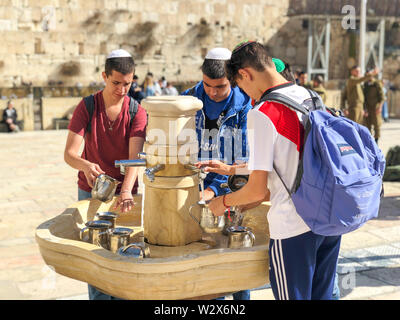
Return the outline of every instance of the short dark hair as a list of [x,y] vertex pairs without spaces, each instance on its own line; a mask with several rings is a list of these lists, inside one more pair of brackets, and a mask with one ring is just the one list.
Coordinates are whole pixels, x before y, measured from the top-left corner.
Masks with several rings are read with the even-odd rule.
[[293,73],[289,64],[282,60],[283,61],[285,65],[285,69],[281,72],[280,73],[286,80],[294,83],[296,82],[295,77]]
[[320,75],[316,75],[313,80],[314,81],[320,84],[323,84],[324,80],[322,76]]
[[124,75],[135,72],[135,65],[134,61],[132,57],[115,57],[117,58],[112,58],[106,59],[105,66],[105,72],[107,76],[111,75],[113,70],[114,70],[123,74]]
[[359,65],[355,65],[350,68],[351,71],[356,69],[359,68]]
[[260,43],[253,41],[248,41],[238,45],[233,51],[232,54],[231,59],[227,61],[225,65],[227,77],[230,82],[232,87],[236,87],[236,81],[237,77],[240,77],[238,71],[243,68],[250,67],[260,72],[265,70],[268,68],[276,68],[270,56],[266,47]]
[[225,62],[224,60],[206,59],[205,59],[201,67],[202,73],[211,79],[218,79],[226,77],[225,66]]

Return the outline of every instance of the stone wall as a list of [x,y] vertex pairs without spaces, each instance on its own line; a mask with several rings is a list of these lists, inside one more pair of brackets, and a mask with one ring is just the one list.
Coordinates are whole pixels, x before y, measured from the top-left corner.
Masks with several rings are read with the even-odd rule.
[[0,46],[0,87],[9,87],[30,84],[34,86],[44,86],[51,82],[63,85],[89,84],[102,81],[101,75],[106,54],[113,49],[122,47],[132,53],[137,63],[137,73],[141,80],[149,70],[157,76],[163,75],[173,82],[186,82],[195,81],[200,78],[200,66],[207,51],[213,47],[221,46],[232,48],[239,42],[247,38],[268,42],[287,20],[286,14],[289,0],[276,1],[272,0],[154,0],[150,1],[140,0],[0,0],[0,38],[5,45]]
[[[273,56],[283,58],[295,68],[305,69],[307,61],[307,27],[301,18],[287,16],[289,0],[276,1],[271,0],[132,0],[0,0],[0,39],[3,44],[0,48],[0,87],[17,87],[22,85],[43,86],[51,85],[68,86],[98,84],[102,82],[101,74],[107,53],[116,48],[123,48],[133,53],[137,66],[137,73],[140,83],[149,70],[157,77],[164,75],[170,81],[183,84],[199,80],[201,76],[199,68],[207,51],[213,47],[221,46],[232,48],[243,39],[255,39],[267,45]],[[358,35],[343,29],[340,20],[332,20],[329,79],[345,79],[348,75],[348,67],[358,61]],[[386,42],[391,51],[385,55],[384,77],[393,82],[400,89],[400,28],[392,21],[386,23]],[[340,88],[344,82],[334,82],[331,88]]]
[[72,114],[75,109],[77,105],[83,98],[72,97],[70,98],[42,98],[41,118],[42,120],[42,129],[47,130],[55,128],[54,119],[66,118],[70,114]]

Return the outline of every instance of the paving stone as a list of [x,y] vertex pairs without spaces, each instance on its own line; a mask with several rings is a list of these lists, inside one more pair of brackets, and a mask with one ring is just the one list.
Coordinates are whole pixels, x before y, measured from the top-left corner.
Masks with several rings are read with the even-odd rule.
[[[13,247],[14,248],[21,245],[27,245],[31,243],[33,239],[29,238],[16,238],[12,239],[8,239],[0,241],[0,251],[2,247],[5,248],[9,248]],[[0,256],[4,256],[2,255],[0,255]]]
[[400,241],[400,225],[398,225],[396,226],[384,228],[373,228],[375,229],[369,231],[369,233],[373,234],[389,242],[398,241]]
[[400,300],[400,290],[398,291],[397,291],[385,294],[375,296],[371,297],[371,300]]
[[272,290],[273,289],[264,289],[262,290],[255,290],[251,291],[251,300],[275,300]]
[[74,296],[59,298],[55,300],[89,300],[89,295],[87,294],[84,294],[80,295]]
[[400,267],[391,267],[387,268],[383,268],[365,271],[361,274],[377,280],[382,281],[393,286],[397,286],[400,290]]
[[49,274],[41,279],[32,281],[25,282],[21,282],[17,283],[18,288],[22,294],[23,294],[29,299],[38,300],[51,299],[55,299],[65,297],[87,294],[88,290],[87,283],[76,280],[57,274],[54,272]]
[[[0,299],[51,299],[84,300],[88,299],[87,284],[58,274],[51,270],[41,258],[34,236],[35,229],[40,224],[62,213],[67,206],[77,201],[77,171],[66,165],[63,159],[64,147],[68,130],[26,132],[16,135],[0,135],[0,150],[8,150],[0,153],[0,176],[3,182],[0,189]],[[371,220],[359,230],[343,236],[342,244],[338,266],[344,299],[377,299],[381,297],[396,297],[400,276],[394,264],[397,260],[395,249],[390,251],[384,246],[388,245],[400,250],[400,240],[396,230],[400,223],[400,182],[385,183],[385,197],[382,201],[379,218]],[[382,151],[386,154],[388,148],[398,143],[398,137],[400,133],[400,120],[384,124],[382,128]],[[252,300],[274,300],[272,289],[252,290],[251,295]],[[351,275],[355,280],[355,285],[351,288]],[[388,130],[396,126],[398,131]],[[139,189],[143,190],[142,182]],[[57,201],[61,206],[54,205]]]
[[42,256],[38,253],[32,255],[20,256],[4,258],[0,258],[0,270],[5,269],[10,269],[28,266],[35,265],[42,265],[43,261]]
[[16,283],[32,281],[42,279],[46,277],[47,269],[48,269],[47,264],[46,266],[42,260],[40,263],[26,267],[10,268],[4,271],[0,269],[0,280],[6,280],[13,281]]
[[371,269],[369,267],[361,264],[353,260],[352,260],[339,256],[337,268],[337,273],[341,275],[346,274],[353,272],[358,272],[367,270]]
[[4,280],[0,280],[0,300],[24,300],[28,298],[28,295],[22,293],[14,281]]
[[394,246],[388,245],[385,245],[381,246],[373,247],[369,248],[365,248],[365,250],[371,253],[372,255],[387,259],[391,261],[391,264],[400,266],[400,249]]
[[[11,257],[26,256],[32,255],[32,253],[38,253],[39,251],[38,246],[32,237],[32,239],[26,238],[24,238],[18,243],[11,241],[6,241],[8,244],[6,245],[1,243],[2,242],[6,242],[1,240],[0,244],[0,259],[9,258]],[[20,239],[15,239],[18,240]]]
[[380,237],[370,233],[371,232],[362,231],[362,229],[357,230],[344,235],[342,237],[340,249],[341,251],[345,251],[352,250],[369,246],[373,246],[382,244],[386,242],[385,240]]
[[396,243],[391,243],[391,245],[395,247],[400,248],[400,242],[394,242]]
[[339,285],[341,297],[340,300],[347,300],[368,299],[373,296],[374,296],[391,292],[395,290],[393,286],[387,283],[367,276],[362,273],[351,273],[353,274],[339,275]]
[[383,255],[380,251],[372,252],[365,249],[356,249],[358,250],[347,251],[339,253],[344,257],[348,259],[356,262],[366,267],[373,268],[379,268],[392,266],[398,264],[396,260],[392,259],[392,256]]

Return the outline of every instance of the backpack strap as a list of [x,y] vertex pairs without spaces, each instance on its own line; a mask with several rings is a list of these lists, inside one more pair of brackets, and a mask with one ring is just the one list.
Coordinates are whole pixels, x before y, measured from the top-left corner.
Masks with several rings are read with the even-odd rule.
[[[283,104],[292,110],[297,111],[303,114],[308,116],[309,110],[289,97],[276,92],[268,93],[265,97],[262,97],[259,102],[267,101],[271,101]],[[300,158],[298,166],[296,175],[295,180],[291,189],[286,185],[282,177],[279,173],[274,163],[273,168],[281,181],[291,199],[291,194],[295,192],[299,186],[303,172],[302,163],[302,157]],[[307,137],[310,130],[310,125],[307,120],[306,124],[304,141],[306,141],[306,137]],[[310,93],[311,98],[313,99],[313,103],[315,104],[314,98],[312,94]]]
[[130,118],[130,129],[132,126],[133,120],[138,111],[139,104],[136,100],[131,97],[130,98],[129,110]]
[[94,100],[94,96],[92,93],[92,95],[85,97],[84,97],[83,101],[84,99],[85,106],[88,112],[89,116],[89,121],[86,128],[86,133],[90,133],[91,131],[91,124],[95,106]]
[[[95,106],[94,101],[94,96],[93,94],[84,98],[85,105],[89,115],[89,121],[87,125],[86,132],[89,133],[91,132],[91,124]],[[131,97],[130,98],[129,108],[130,120],[130,129],[132,126],[133,120],[138,111],[139,104],[136,100]]]
[[309,111],[303,106],[292,99],[291,98],[276,92],[273,92],[266,95],[257,102],[258,103],[266,101],[271,101],[283,104],[289,108],[295,111],[297,111],[303,114],[308,115]]

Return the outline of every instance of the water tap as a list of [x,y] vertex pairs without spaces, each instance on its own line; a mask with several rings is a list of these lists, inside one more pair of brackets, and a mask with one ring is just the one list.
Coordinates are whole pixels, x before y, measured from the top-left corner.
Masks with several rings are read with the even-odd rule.
[[206,178],[207,174],[208,173],[204,171],[204,168],[200,168],[200,169],[194,165],[192,164],[186,164],[184,167],[189,170],[191,170],[195,171],[199,173],[199,177],[202,181],[203,180]]
[[[142,167],[146,166],[147,163],[146,158],[146,153],[142,152],[138,154],[139,159],[129,160],[116,160],[114,164],[116,168],[117,167],[120,167],[120,172],[123,176],[125,173],[125,168],[128,167]],[[153,182],[155,178],[155,173],[164,169],[166,165],[162,164],[159,164],[153,167],[147,168],[146,168],[144,173],[148,178],[151,182]]]
[[132,160],[117,160],[114,162],[115,168],[120,167],[120,173],[123,175],[125,175],[125,168],[128,167],[139,167],[146,166],[146,160],[144,159],[136,159]]
[[163,164],[157,164],[156,166],[148,168],[146,168],[144,173],[148,178],[150,182],[153,182],[155,178],[155,173],[156,173],[164,169],[165,167],[165,165]]

